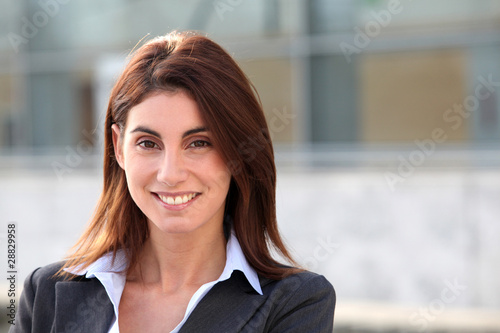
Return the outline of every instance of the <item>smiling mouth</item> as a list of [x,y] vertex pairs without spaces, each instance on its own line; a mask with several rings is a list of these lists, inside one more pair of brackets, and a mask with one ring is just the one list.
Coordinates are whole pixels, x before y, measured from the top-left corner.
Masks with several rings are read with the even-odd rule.
[[158,194],[157,195],[160,200],[166,204],[171,205],[179,205],[184,204],[189,202],[201,194],[199,193],[189,193],[191,194],[187,194],[176,196],[165,196]]

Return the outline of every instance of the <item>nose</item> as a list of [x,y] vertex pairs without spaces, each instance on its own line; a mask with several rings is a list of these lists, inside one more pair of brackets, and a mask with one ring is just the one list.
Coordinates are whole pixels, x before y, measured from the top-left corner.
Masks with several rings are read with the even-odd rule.
[[174,187],[183,182],[187,179],[188,173],[181,153],[174,150],[170,151],[164,150],[163,158],[162,159],[158,170],[157,179],[159,182],[165,184],[170,187]]

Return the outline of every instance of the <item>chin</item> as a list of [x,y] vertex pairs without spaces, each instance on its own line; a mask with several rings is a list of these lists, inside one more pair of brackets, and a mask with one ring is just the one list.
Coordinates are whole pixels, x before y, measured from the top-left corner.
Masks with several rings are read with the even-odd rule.
[[169,218],[158,223],[153,221],[149,220],[149,227],[150,231],[155,230],[165,233],[178,234],[189,233],[195,231],[200,226],[195,226],[192,222],[185,218],[180,218],[174,217],[176,218]]

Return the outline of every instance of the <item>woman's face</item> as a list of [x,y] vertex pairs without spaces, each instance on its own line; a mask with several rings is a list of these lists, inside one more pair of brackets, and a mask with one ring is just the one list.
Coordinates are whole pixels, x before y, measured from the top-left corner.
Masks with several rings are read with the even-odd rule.
[[113,139],[117,161],[125,172],[129,191],[136,204],[148,218],[150,227],[168,233],[189,233],[197,230],[205,232],[210,228],[221,230],[226,197],[230,184],[231,176],[217,149],[212,144],[212,136],[210,130],[202,119],[197,103],[184,92],[180,90],[174,93],[160,93],[150,96],[129,111],[126,125],[121,134],[118,125],[113,125]]

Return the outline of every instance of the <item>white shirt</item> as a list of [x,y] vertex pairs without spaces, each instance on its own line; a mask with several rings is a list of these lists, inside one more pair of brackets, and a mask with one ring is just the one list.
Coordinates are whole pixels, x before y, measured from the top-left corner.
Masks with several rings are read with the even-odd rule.
[[[118,320],[118,308],[125,284],[126,278],[126,273],[124,271],[128,263],[124,252],[118,250],[114,263],[112,263],[112,255],[110,253],[100,258],[83,271],[78,270],[78,268],[67,270],[74,274],[81,275],[85,274],[86,278],[96,278],[102,283],[113,306],[115,314],[112,325],[108,333],[119,333]],[[244,273],[245,276],[255,291],[262,295],[262,292],[257,273],[248,263],[243,253],[240,244],[232,231],[226,247],[226,263],[223,272],[217,280],[204,284],[194,293],[189,302],[182,321],[170,332],[177,333],[186,321],[193,310],[201,300],[216,283],[229,279],[233,271],[238,270]]]

